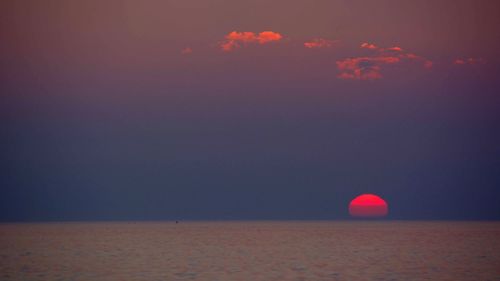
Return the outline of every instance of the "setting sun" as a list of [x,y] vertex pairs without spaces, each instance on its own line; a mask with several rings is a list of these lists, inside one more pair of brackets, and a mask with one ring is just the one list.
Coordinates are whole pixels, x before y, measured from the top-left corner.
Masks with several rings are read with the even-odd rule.
[[358,196],[351,201],[349,205],[349,212],[351,216],[356,217],[385,217],[388,213],[388,206],[385,200],[378,196],[373,194],[363,194]]

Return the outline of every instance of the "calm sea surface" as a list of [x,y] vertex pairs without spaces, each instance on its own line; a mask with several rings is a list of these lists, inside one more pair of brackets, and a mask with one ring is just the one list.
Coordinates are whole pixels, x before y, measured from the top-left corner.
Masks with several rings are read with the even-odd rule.
[[345,280],[349,281],[366,280],[500,280],[500,222],[365,222],[207,222],[97,223],[0,224],[0,280],[111,280],[116,281],[139,280],[309,280]]

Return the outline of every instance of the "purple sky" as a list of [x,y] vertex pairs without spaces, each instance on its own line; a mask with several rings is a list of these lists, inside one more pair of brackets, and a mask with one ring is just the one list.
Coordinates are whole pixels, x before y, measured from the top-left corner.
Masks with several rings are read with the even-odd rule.
[[348,201],[361,193],[376,193],[388,201],[392,219],[500,219],[500,81],[500,5],[493,1],[108,1],[1,1],[0,6],[0,118],[1,132],[0,220],[117,219],[303,219],[346,218]]

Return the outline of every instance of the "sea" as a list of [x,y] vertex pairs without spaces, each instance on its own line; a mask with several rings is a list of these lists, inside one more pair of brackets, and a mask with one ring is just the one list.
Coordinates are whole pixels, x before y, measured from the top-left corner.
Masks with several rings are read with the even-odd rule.
[[407,221],[214,221],[208,222],[182,221],[164,222],[87,222],[43,223],[0,223],[0,280],[103,281],[129,281],[205,280],[210,281],[237,280],[342,280],[351,281],[374,280],[469,280],[473,281],[500,280],[500,222]]

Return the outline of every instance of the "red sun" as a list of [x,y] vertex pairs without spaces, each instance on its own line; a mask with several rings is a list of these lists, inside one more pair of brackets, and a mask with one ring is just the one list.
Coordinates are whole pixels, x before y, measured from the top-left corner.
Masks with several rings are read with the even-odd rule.
[[349,212],[351,216],[356,217],[385,217],[388,213],[388,206],[385,200],[378,196],[373,194],[363,194],[358,196],[351,201],[349,205]]

